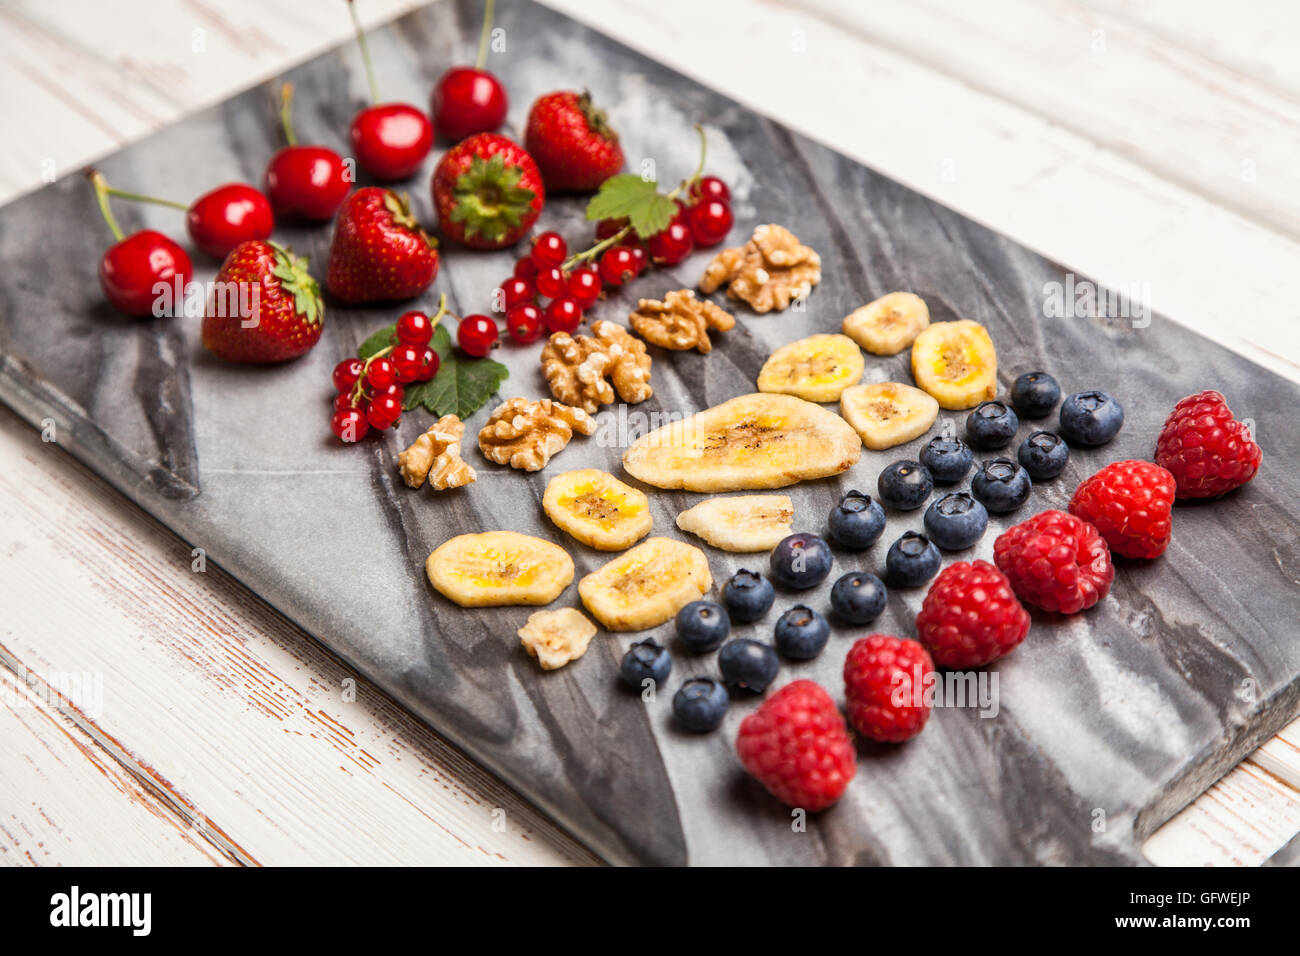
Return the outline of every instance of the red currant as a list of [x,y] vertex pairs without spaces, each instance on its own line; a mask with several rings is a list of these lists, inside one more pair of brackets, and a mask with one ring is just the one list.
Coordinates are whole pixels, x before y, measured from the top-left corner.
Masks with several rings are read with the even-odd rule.
[[416,381],[428,381],[433,379],[437,373],[440,366],[440,358],[436,351],[431,348],[427,348],[423,350],[421,368]]
[[534,301],[535,295],[535,290],[531,281],[517,277],[513,277],[503,282],[500,287],[505,311],[517,304]]
[[555,298],[547,307],[545,314],[545,323],[548,330],[553,333],[558,332],[570,333],[577,329],[582,320],[582,309],[574,299],[566,297]]
[[627,217],[617,219],[605,219],[598,222],[595,232],[596,240],[603,240],[612,237],[626,227],[628,223]]
[[674,203],[676,207],[676,211],[671,222],[674,223],[688,223],[689,208],[685,202],[681,199],[673,199]]
[[712,247],[723,241],[733,225],[734,219],[730,206],[723,200],[709,199],[698,202],[690,211],[689,226],[695,245],[702,247]]
[[419,347],[426,346],[431,340],[434,329],[432,322],[425,313],[417,311],[408,311],[400,316],[395,325],[395,334],[399,343]]
[[653,263],[673,266],[685,259],[693,250],[694,242],[690,228],[685,223],[674,221],[663,231],[650,238],[648,251]]
[[584,266],[573,271],[570,275],[567,282],[567,292],[584,310],[596,302],[602,290],[603,283],[599,274],[596,270],[588,266]]
[[368,433],[370,427],[365,416],[361,410],[354,408],[338,411],[332,416],[330,426],[333,433],[343,442],[349,443],[358,441]]
[[692,196],[699,200],[705,200],[714,199],[729,203],[731,198],[730,190],[724,181],[714,176],[704,176],[692,185],[690,191]]
[[507,312],[506,319],[507,331],[513,340],[521,344],[528,344],[534,342],[540,337],[543,327],[543,313],[534,303],[523,303],[514,306]]
[[640,245],[634,245],[630,247],[635,265],[636,276],[643,272],[647,263],[647,255],[644,247]]
[[537,265],[530,256],[525,256],[517,261],[513,270],[513,276],[524,279],[531,279],[536,276],[538,269]]
[[423,357],[423,345],[401,344],[394,348],[389,357],[395,369],[397,381],[401,383],[408,383],[414,381],[419,373]]
[[387,387],[397,380],[397,372],[391,360],[385,356],[370,361],[365,373],[366,385],[375,390],[381,390]]
[[499,331],[495,322],[489,317],[482,315],[471,315],[463,318],[458,326],[457,339],[459,347],[467,354],[474,357],[485,357],[491,349],[499,344]]
[[341,393],[350,391],[362,374],[364,363],[358,358],[348,358],[338,363],[332,371],[332,381],[336,390]]
[[401,401],[390,393],[382,392],[372,398],[367,407],[365,417],[368,424],[379,431],[389,428],[399,419],[402,409]]
[[340,392],[334,400],[333,407],[335,411],[344,411],[356,407],[351,392]]
[[557,267],[544,267],[539,270],[535,280],[537,292],[546,297],[552,298],[561,294],[565,288],[565,279],[561,270]]
[[559,234],[552,231],[548,231],[540,234],[536,237],[530,254],[533,261],[541,269],[548,267],[555,267],[561,265],[567,256],[567,246],[564,240]]
[[371,396],[371,400],[380,395],[388,395],[394,398],[400,403],[404,400],[405,394],[405,390],[402,384],[398,383],[394,383],[385,389],[374,392]]
[[617,286],[636,277],[640,273],[632,249],[623,245],[615,245],[606,250],[601,257],[599,265],[600,274],[605,284]]

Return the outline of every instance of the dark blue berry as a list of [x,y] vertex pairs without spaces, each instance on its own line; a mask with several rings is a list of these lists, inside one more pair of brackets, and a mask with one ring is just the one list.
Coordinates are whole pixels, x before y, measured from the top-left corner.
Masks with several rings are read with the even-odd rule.
[[1000,457],[983,463],[972,479],[971,491],[975,499],[985,506],[989,513],[1002,514],[1016,510],[1027,500],[1032,488],[1032,482],[1028,473],[1024,468],[1007,458]]
[[658,685],[666,681],[670,673],[672,661],[668,651],[652,639],[648,638],[632,644],[622,659],[621,672],[622,679],[630,686],[638,690],[642,689],[644,681],[648,679]]
[[792,659],[805,660],[815,658],[824,648],[829,638],[830,632],[828,623],[822,615],[804,605],[796,605],[781,615],[775,626],[774,641],[777,651],[784,656]]
[[966,431],[967,439],[972,446],[983,449],[995,449],[1005,447],[1013,438],[1019,426],[1018,416],[1011,408],[999,401],[987,401],[982,403],[969,413],[966,422]]
[[917,587],[929,580],[938,572],[941,561],[940,550],[924,535],[909,530],[892,544],[886,556],[886,577],[892,587]]
[[887,600],[887,588],[877,575],[857,570],[841,576],[832,587],[830,595],[831,606],[838,617],[849,624],[866,624],[876,619],[884,610]]
[[1011,401],[1017,412],[1023,417],[1031,419],[1040,419],[1050,414],[1061,396],[1060,386],[1050,374],[1040,371],[1035,371],[1023,374],[1016,379],[1011,391]]
[[729,699],[726,689],[721,682],[710,678],[697,677],[686,681],[675,693],[672,702],[673,713],[678,722],[688,730],[702,733],[714,730],[721,724],[727,710]]
[[676,633],[687,649],[695,653],[703,653],[714,650],[722,644],[730,631],[730,620],[726,611],[721,605],[711,601],[699,600],[687,604],[676,615]]
[[1060,434],[1071,443],[1084,446],[1095,446],[1104,444],[1113,439],[1123,426],[1124,414],[1121,404],[1106,393],[1098,390],[1091,390],[1070,395],[1062,404],[1059,415]]
[[1054,478],[1062,472],[1068,460],[1069,452],[1067,443],[1058,435],[1044,431],[1037,431],[1028,436],[1018,448],[1017,459],[1035,482]]
[[867,494],[851,489],[829,513],[829,534],[836,543],[849,550],[863,550],[873,545],[883,532],[886,522],[886,518],[883,508]]
[[878,490],[880,499],[892,508],[903,511],[915,510],[921,506],[933,490],[933,480],[928,469],[916,461],[902,460],[888,465],[878,476]]
[[740,568],[725,584],[722,593],[723,602],[730,618],[740,622],[753,622],[764,616],[774,603],[775,592],[771,583],[758,572]]
[[920,452],[920,462],[930,471],[933,481],[937,483],[951,484],[959,482],[965,477],[973,462],[973,454],[969,446],[959,438],[946,436],[933,438]]
[[931,503],[924,516],[925,532],[932,542],[942,549],[952,551],[961,550],[971,547],[983,536],[988,524],[988,512],[984,506],[966,492],[947,494]]
[[822,582],[830,572],[833,560],[829,546],[821,537],[814,534],[794,534],[783,539],[772,552],[770,560],[770,571],[773,578],[787,587],[801,590],[813,587]]
[[718,655],[718,665],[723,679],[728,685],[762,694],[775,678],[779,668],[779,660],[772,646],[751,639],[737,639],[724,644]]

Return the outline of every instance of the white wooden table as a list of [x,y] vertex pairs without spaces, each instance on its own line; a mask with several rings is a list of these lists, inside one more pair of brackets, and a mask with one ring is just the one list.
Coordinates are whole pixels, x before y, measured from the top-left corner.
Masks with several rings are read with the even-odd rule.
[[[627,0],[617,3],[546,2],[1108,285],[1143,284],[1153,307],[1294,380],[1300,372],[1300,5],[1262,0],[884,0],[788,4],[775,0]],[[216,569],[194,573],[188,548],[7,411],[0,414],[0,863],[24,864],[550,863],[594,860],[519,797],[392,704]],[[171,0],[2,0],[0,15],[0,201],[34,188],[189,112],[266,78],[350,36],[342,0]],[[1146,853],[1156,863],[1259,865],[1300,830],[1300,725],[1298,721],[1237,768],[1147,842]],[[414,0],[358,0],[364,21],[380,23],[416,5]],[[516,125],[529,104],[514,103]]]

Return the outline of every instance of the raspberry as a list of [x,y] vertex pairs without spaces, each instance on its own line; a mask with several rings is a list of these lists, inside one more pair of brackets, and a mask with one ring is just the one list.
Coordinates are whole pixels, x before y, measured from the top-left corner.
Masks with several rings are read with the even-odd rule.
[[1172,527],[1172,508],[1175,496],[1175,478],[1165,468],[1141,460],[1125,460],[1109,464],[1080,484],[1074,494],[1069,506],[1070,513],[1094,525],[1114,553],[1131,558],[1155,558],[1164,553],[1170,540]]
[[950,668],[970,668],[983,666],[1009,653],[1024,640],[1030,628],[1030,616],[1013,593],[1011,583],[1005,575],[990,563],[980,560],[972,563],[958,562],[947,567],[932,584],[916,619],[918,636],[939,666]]
[[1075,516],[1056,510],[1048,510],[1014,526],[998,537],[993,545],[996,566],[1007,576],[1017,597],[1044,610],[1069,614],[1092,607],[1108,593],[1114,574],[1108,547],[1094,526]]
[[926,675],[933,673],[934,667],[929,653],[916,641],[883,634],[872,634],[855,642],[845,660],[843,671],[850,722],[858,732],[871,739],[884,742],[902,742],[920,733],[930,714],[931,705],[927,696]]
[[741,723],[736,742],[736,750],[745,769],[779,800],[788,805],[815,812],[829,807],[840,798],[856,771],[854,747],[842,717],[829,695],[814,681],[800,679],[787,685],[772,695]]
[[1171,473],[1177,484],[1177,498],[1202,498],[1219,496],[1250,481],[1257,472],[1262,460],[1262,451],[1254,441],[1246,424],[1234,419],[1222,394],[1214,390],[1208,390],[1184,398],[1178,402],[1164,424],[1157,443],[1155,461]]

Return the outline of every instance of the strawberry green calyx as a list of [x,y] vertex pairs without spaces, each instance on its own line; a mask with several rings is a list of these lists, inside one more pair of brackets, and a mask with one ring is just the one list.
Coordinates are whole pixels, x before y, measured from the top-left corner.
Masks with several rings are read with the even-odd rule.
[[524,171],[514,165],[507,167],[502,156],[497,154],[485,160],[480,156],[473,157],[469,168],[457,178],[453,191],[455,204],[450,217],[453,222],[464,223],[467,237],[478,235],[495,242],[520,225],[524,217],[532,211],[532,203],[536,195],[533,191],[518,185]]
[[616,142],[618,141],[618,134],[609,125],[607,115],[605,111],[595,106],[589,92],[585,90],[578,96],[577,104],[590,130],[605,139]]
[[275,243],[267,242],[273,251],[275,263],[272,273],[279,281],[281,289],[293,297],[296,312],[313,325],[323,322],[324,308],[317,281],[308,273],[309,258],[296,256],[287,249]]
[[437,240],[423,229],[412,213],[410,207],[409,196],[389,190],[385,193],[384,202],[385,208],[391,215],[395,225],[414,233],[424,240],[431,249],[437,249]]

